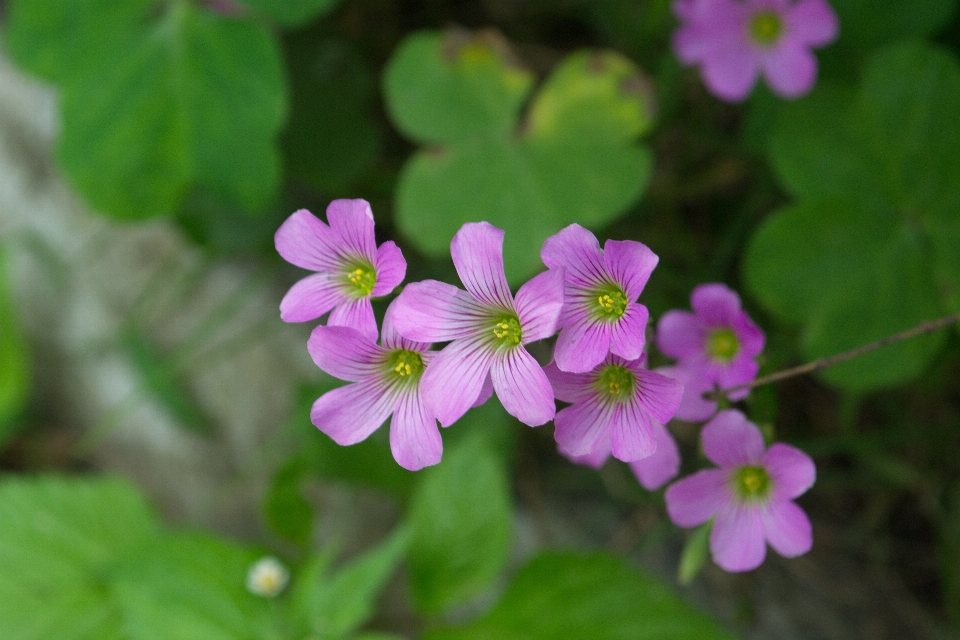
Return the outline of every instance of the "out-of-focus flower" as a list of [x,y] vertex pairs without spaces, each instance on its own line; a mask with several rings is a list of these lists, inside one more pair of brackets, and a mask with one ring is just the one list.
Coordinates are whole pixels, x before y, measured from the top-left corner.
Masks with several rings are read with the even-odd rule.
[[776,94],[786,98],[796,98],[810,91],[816,81],[817,61],[810,49],[824,46],[836,39],[839,28],[837,16],[826,0],[675,0],[672,8],[682,24],[673,37],[673,48],[680,60],[689,65],[699,65],[704,82],[713,95],[728,101],[741,101],[750,93],[760,74]]
[[304,209],[298,210],[285,221],[275,234],[275,248],[285,260],[299,267],[316,271],[293,285],[280,303],[281,319],[288,322],[311,321],[330,311],[328,325],[352,327],[375,340],[378,333],[370,299],[388,294],[404,280],[406,263],[399,248],[391,241],[384,242],[378,249],[375,242],[373,214],[368,202],[362,199],[332,201],[326,210],[329,226]]
[[737,410],[724,410],[703,427],[701,436],[704,453],[719,469],[702,470],[669,486],[665,493],[667,511],[673,522],[682,527],[694,527],[714,518],[710,539],[710,549],[715,563],[727,571],[736,572],[752,570],[764,561],[767,541],[782,556],[793,557],[806,553],[812,546],[812,530],[808,516],[792,501],[814,485],[816,471],[813,461],[803,452],[787,444],[775,443],[766,449],[759,429]]
[[716,412],[718,405],[717,401],[704,398],[704,394],[714,390],[714,384],[708,379],[703,377],[694,371],[685,369],[681,367],[671,366],[673,367],[658,367],[655,371],[680,382],[683,386],[683,397],[673,418],[691,422],[703,422],[709,419]]
[[339,444],[350,445],[364,440],[391,416],[390,443],[394,459],[404,468],[414,471],[439,462],[442,455],[442,442],[433,413],[425,406],[422,396],[422,377],[435,353],[428,351],[430,344],[405,339],[394,329],[397,300],[388,308],[383,324],[382,347],[368,336],[348,327],[319,326],[314,329],[308,343],[308,349],[316,364],[330,375],[353,383],[327,392],[314,403],[310,414],[313,424]]
[[641,242],[607,240],[602,251],[597,239],[591,232],[577,224],[572,224],[544,242],[541,252],[542,261],[551,269],[563,268],[565,272],[565,301],[559,324],[561,331],[554,350],[554,360],[562,371],[582,373],[591,371],[611,352],[629,361],[641,358],[645,344],[645,331],[649,316],[647,308],[636,302],[659,258]]
[[272,598],[279,594],[287,585],[290,575],[289,570],[278,560],[271,556],[265,556],[252,565],[248,571],[246,579],[246,589],[255,595],[267,598]]
[[628,361],[610,353],[595,369],[587,373],[564,373],[552,362],[545,370],[558,399],[572,404],[558,412],[555,419],[555,439],[561,452],[568,457],[596,456],[599,450],[610,451],[614,457],[629,463],[652,456],[658,447],[658,430],[673,417],[682,397],[682,386],[679,382],[644,368],[641,359]]
[[[685,370],[689,375],[701,378],[700,382],[684,380],[693,393],[716,384],[723,389],[749,382],[755,378],[760,367],[754,358],[762,352],[765,341],[764,333],[742,309],[739,296],[724,284],[703,284],[692,291],[691,302],[694,313],[678,310],[669,311],[660,318],[657,328],[656,342],[658,349],[666,355],[677,359],[676,368]],[[730,394],[732,400],[742,399],[750,392],[747,388]],[[703,411],[705,406],[690,399],[688,409]]]
[[397,309],[394,320],[398,332],[409,339],[425,342],[450,342],[432,361],[422,379],[422,395],[426,404],[443,426],[450,426],[481,398],[490,381],[506,411],[527,425],[534,426],[546,423],[555,416],[554,394],[542,368],[523,346],[554,334],[563,303],[563,269],[552,269],[538,275],[520,287],[514,299],[507,284],[502,255],[504,232],[486,222],[464,224],[450,244],[454,264],[466,291],[442,282],[430,280],[407,285],[396,301]]

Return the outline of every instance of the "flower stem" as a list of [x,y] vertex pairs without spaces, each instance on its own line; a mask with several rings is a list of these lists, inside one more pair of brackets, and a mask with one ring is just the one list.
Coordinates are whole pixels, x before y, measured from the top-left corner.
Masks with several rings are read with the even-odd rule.
[[923,322],[914,327],[878,340],[832,356],[821,358],[805,364],[785,369],[775,373],[759,377],[750,382],[704,394],[705,399],[716,400],[725,397],[730,393],[744,389],[749,389],[801,375],[819,371],[889,345],[920,335],[928,334],[944,327],[960,322],[960,312],[934,320]]

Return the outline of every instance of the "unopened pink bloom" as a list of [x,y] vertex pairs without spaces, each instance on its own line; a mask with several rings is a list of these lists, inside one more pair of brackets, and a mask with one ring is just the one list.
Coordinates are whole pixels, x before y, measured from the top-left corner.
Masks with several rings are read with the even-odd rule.
[[636,302],[659,258],[641,242],[607,240],[602,251],[594,234],[577,224],[571,224],[544,242],[541,252],[542,261],[551,269],[565,269],[565,303],[558,327],[562,328],[553,352],[556,364],[563,372],[584,373],[592,370],[611,352],[628,360],[636,360],[642,356],[645,344],[645,331],[649,316],[647,308]]
[[644,368],[641,360],[628,361],[610,353],[600,364],[589,373],[569,373],[561,371],[553,362],[545,368],[557,399],[572,404],[558,412],[555,419],[555,439],[561,452],[568,457],[579,457],[597,454],[600,449],[609,450],[615,458],[628,462],[634,462],[650,456],[656,451],[658,430],[673,417],[682,395],[682,385],[676,381]]
[[398,332],[409,339],[426,342],[450,342],[434,359],[422,379],[424,400],[443,426],[450,426],[482,398],[491,385],[507,412],[526,424],[536,426],[550,421],[555,414],[554,394],[543,370],[523,345],[554,335],[563,302],[563,270],[550,270],[540,274],[521,286],[514,298],[505,278],[502,252],[504,232],[486,222],[464,224],[450,243],[452,259],[466,291],[442,282],[431,280],[408,284],[397,300],[396,326]]
[[[686,375],[699,377],[701,381],[695,383],[685,377],[684,382],[690,389],[690,393],[700,392],[715,385],[726,388],[746,383],[756,378],[759,366],[755,359],[764,349],[765,335],[742,309],[739,296],[725,285],[717,283],[700,285],[691,294],[692,313],[680,310],[669,311],[659,319],[656,335],[657,348],[663,353],[678,360],[674,369],[686,370]],[[742,399],[750,392],[747,388],[730,394],[732,400]]]
[[737,410],[724,410],[704,426],[701,436],[705,456],[721,468],[703,470],[673,483],[665,492],[667,511],[673,522],[682,527],[694,527],[714,519],[710,540],[711,553],[716,564],[727,571],[736,572],[752,570],[763,562],[767,543],[784,557],[795,557],[807,552],[812,547],[812,529],[807,514],[792,501],[813,485],[816,473],[813,461],[803,452],[789,445],[776,442],[766,449],[760,430]]
[[674,35],[673,48],[682,62],[691,65],[699,65],[705,84],[713,94],[727,101],[741,101],[749,94],[761,74],[775,93],[786,98],[796,98],[809,92],[817,78],[817,60],[809,49],[823,47],[836,39],[839,27],[836,15],[826,0],[675,0],[673,8],[682,25]]
[[287,322],[300,322],[312,320],[330,312],[329,325],[351,327],[376,340],[378,331],[370,299],[388,294],[404,280],[406,263],[399,248],[391,241],[384,242],[378,249],[375,242],[373,215],[368,202],[362,199],[332,201],[326,210],[329,226],[305,210],[298,210],[285,221],[275,234],[275,248],[285,260],[299,267],[316,271],[293,285],[280,303],[281,319]]
[[376,340],[349,327],[333,326],[319,326],[314,329],[308,343],[308,350],[317,365],[328,374],[352,383],[328,392],[319,398],[312,407],[311,420],[319,429],[341,445],[355,444],[365,439],[391,416],[390,437],[391,450],[397,462],[404,468],[414,471],[439,462],[442,454],[442,442],[434,416],[422,401],[421,382],[423,373],[436,353],[428,351],[430,345],[405,339],[394,330],[395,301],[388,309],[383,324],[382,346],[376,344]]

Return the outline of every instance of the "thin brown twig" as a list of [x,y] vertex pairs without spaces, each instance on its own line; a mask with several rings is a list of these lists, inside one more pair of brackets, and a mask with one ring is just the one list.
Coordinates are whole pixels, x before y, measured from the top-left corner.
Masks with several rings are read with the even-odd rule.
[[712,400],[718,400],[730,393],[745,389],[750,389],[796,376],[816,372],[886,346],[920,335],[931,333],[946,326],[960,322],[960,312],[936,320],[926,321],[914,327],[842,353],[827,357],[818,359],[811,362],[757,378],[750,382],[704,394],[704,398]]

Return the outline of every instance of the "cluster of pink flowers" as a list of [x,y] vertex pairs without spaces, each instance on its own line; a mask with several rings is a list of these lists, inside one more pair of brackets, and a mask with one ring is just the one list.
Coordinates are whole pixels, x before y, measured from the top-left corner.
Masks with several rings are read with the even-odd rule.
[[[282,319],[293,322],[312,320],[329,313],[327,324],[314,328],[308,343],[309,354],[324,372],[351,383],[322,395],[312,406],[311,421],[341,446],[361,442],[390,418],[390,446],[396,461],[413,471],[440,462],[443,446],[437,423],[447,428],[495,393],[507,412],[530,427],[553,421],[558,450],[574,462],[599,467],[611,456],[628,463],[642,485],[653,491],[678,475],[681,453],[665,425],[674,417],[699,422],[714,415],[718,403],[705,399],[702,393],[750,382],[756,375],[765,336],[741,308],[737,294],[721,284],[702,285],[692,293],[693,312],[670,311],[659,320],[656,345],[677,363],[656,371],[647,368],[646,339],[649,312],[638,300],[659,258],[641,242],[607,240],[602,249],[593,233],[574,223],[546,240],[540,254],[547,269],[511,293],[503,270],[503,231],[485,222],[464,224],[451,242],[451,257],[464,288],[433,280],[410,283],[388,307],[379,333],[370,299],[390,294],[405,279],[406,263],[399,248],[391,242],[375,245],[373,213],[365,200],[336,200],[327,207],[327,224],[303,209],[291,215],[275,234],[276,250],[290,263],[316,272],[295,283],[280,304]],[[762,561],[765,539],[783,555],[797,555],[810,547],[809,522],[792,500],[813,483],[813,462],[787,445],[774,445],[764,455],[762,438],[729,428],[735,410],[718,414],[704,429],[704,450],[723,470],[703,471],[672,485],[666,493],[669,514],[680,526],[695,526],[716,517],[711,545],[717,564],[731,571],[751,569]],[[529,344],[558,334],[552,362],[542,367],[526,349]],[[743,527],[746,549],[733,539]],[[799,470],[798,455],[810,464]],[[569,404],[557,412],[556,400]],[[729,398],[743,399],[746,390]],[[447,343],[434,351],[432,343]]]
[[809,92],[817,79],[817,60],[809,49],[822,47],[834,41],[839,31],[837,16],[826,0],[674,0],[673,11],[682,24],[674,35],[673,48],[682,63],[699,66],[705,84],[711,93],[724,100],[738,102],[746,98],[761,74],[773,92],[785,98],[797,98]]

